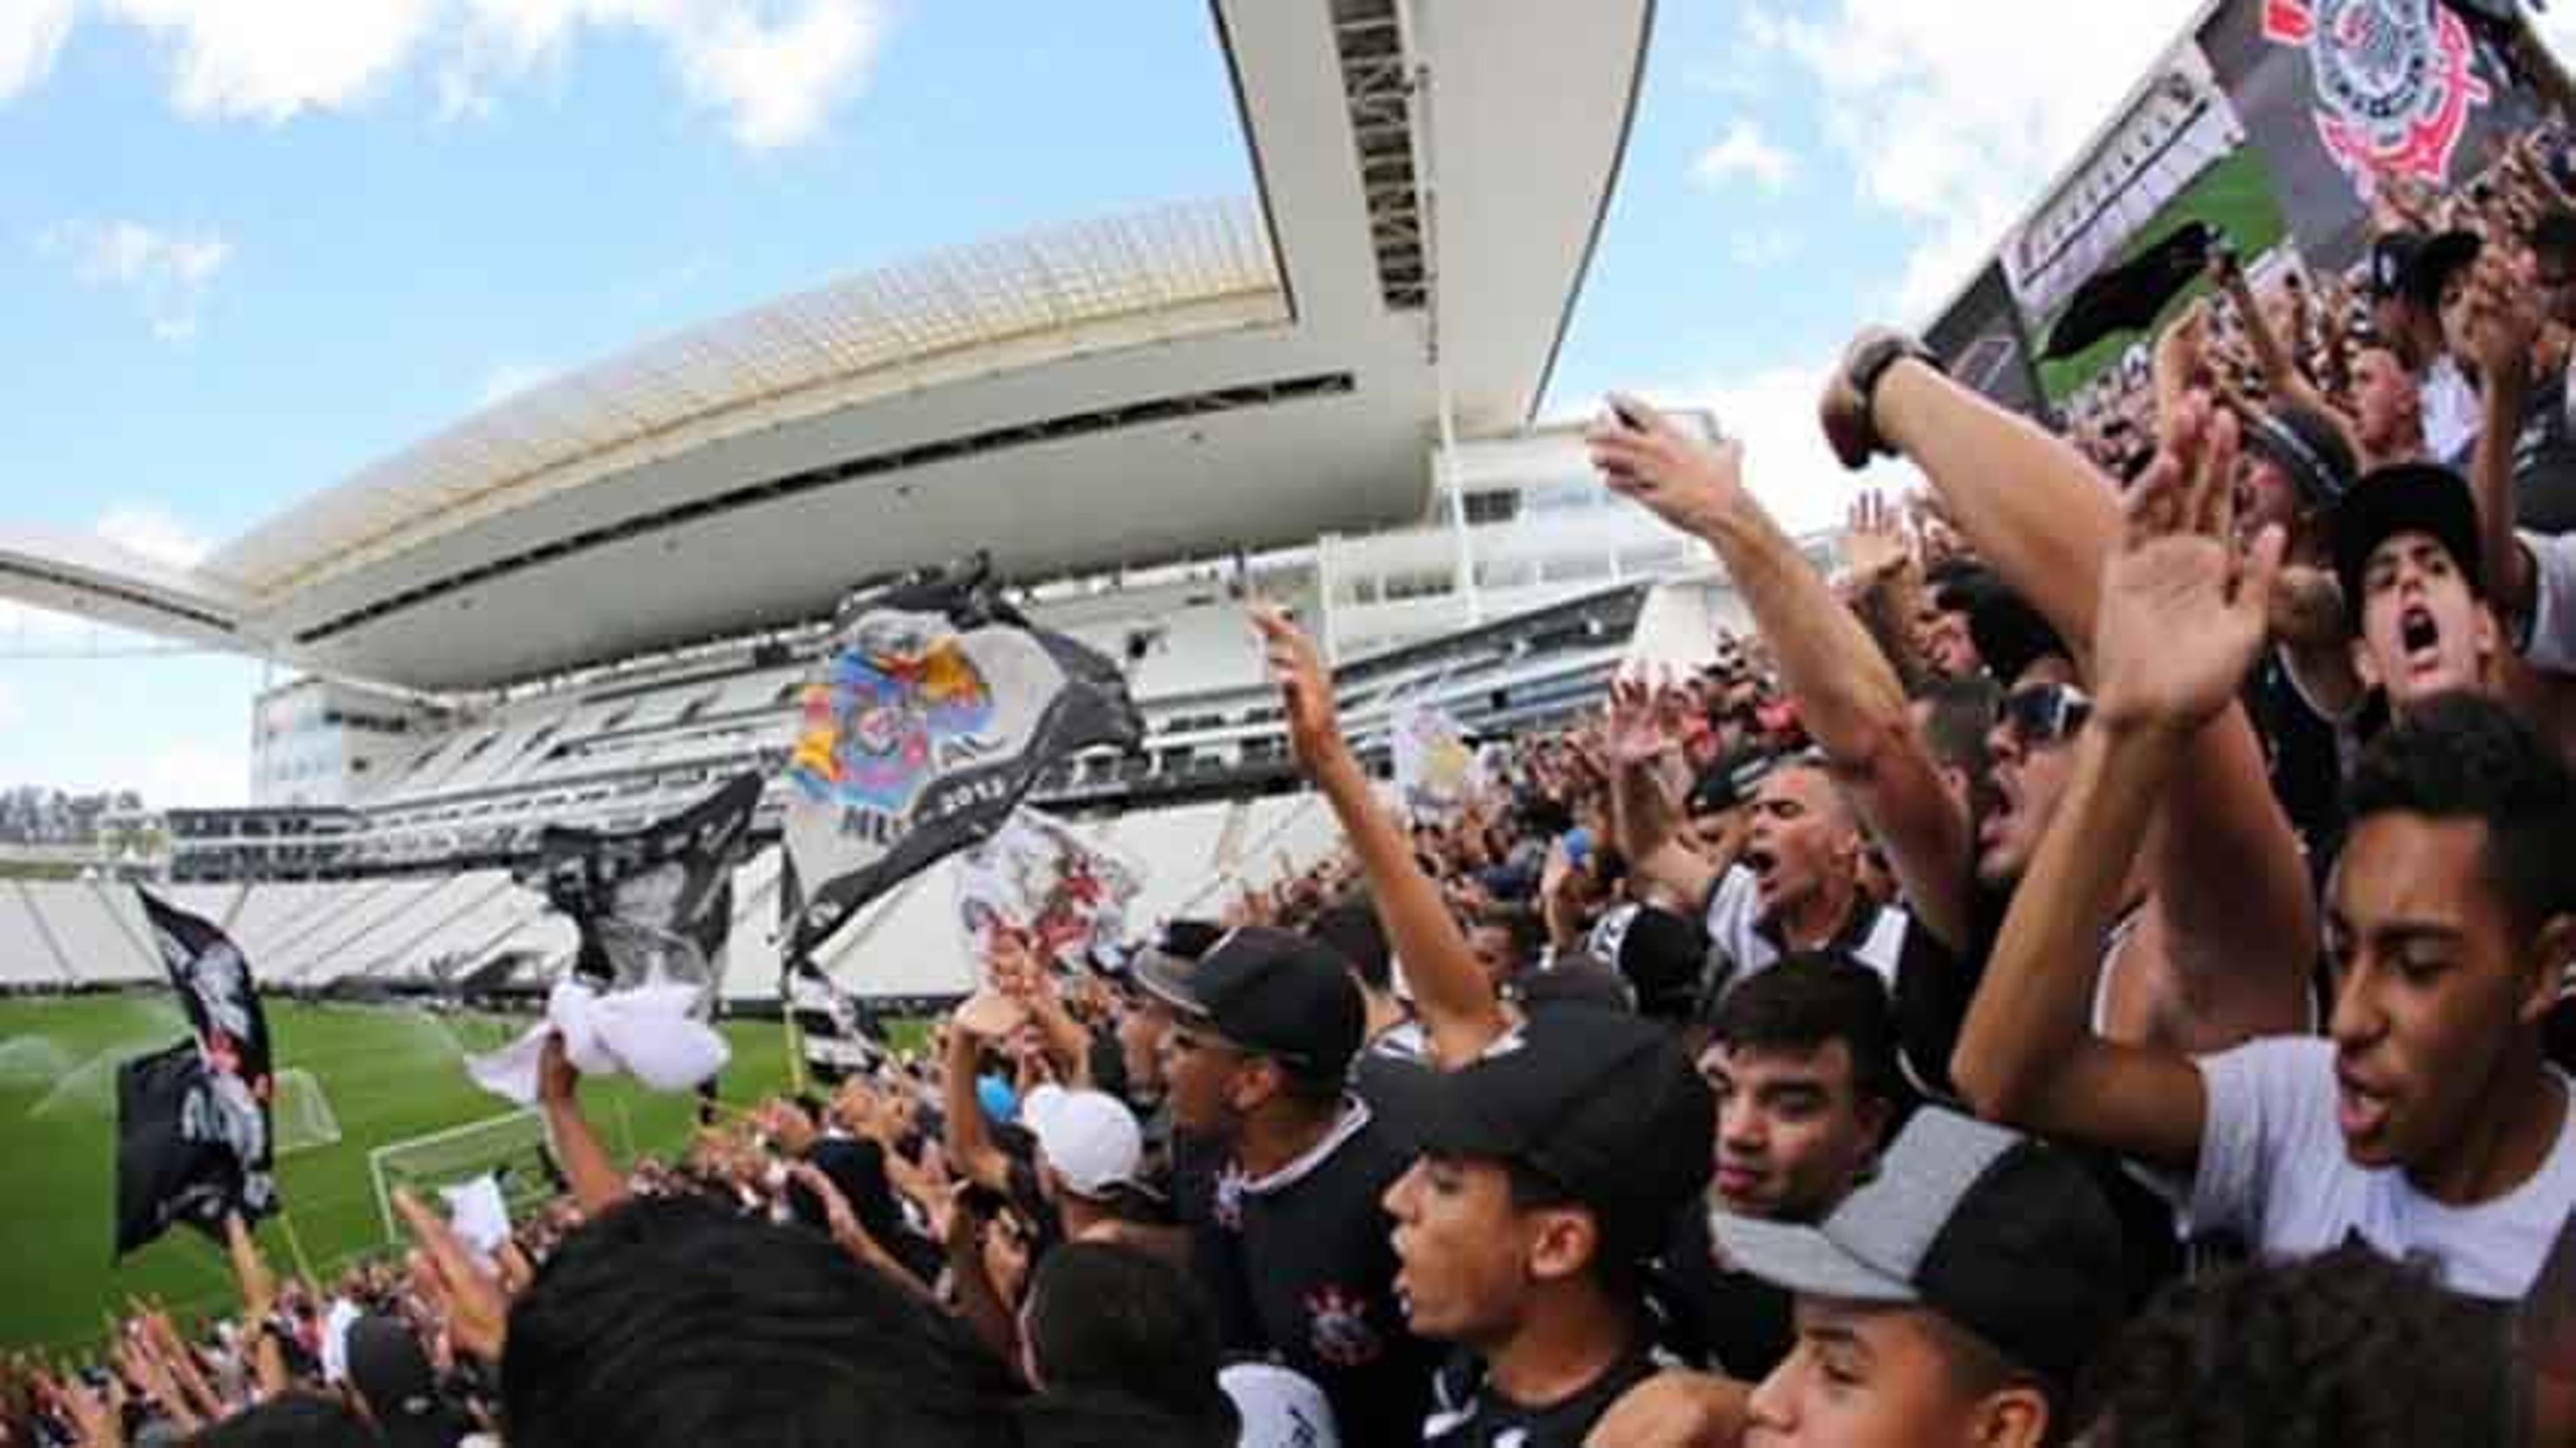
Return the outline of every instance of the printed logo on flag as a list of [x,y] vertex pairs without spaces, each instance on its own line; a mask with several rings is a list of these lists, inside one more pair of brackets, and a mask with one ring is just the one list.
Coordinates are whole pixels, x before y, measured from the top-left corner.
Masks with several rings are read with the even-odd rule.
[[790,777],[810,798],[891,815],[906,813],[924,782],[940,770],[988,751],[994,742],[980,735],[995,722],[994,691],[946,619],[936,615],[892,612],[872,615],[832,659],[825,677],[806,688],[803,728],[790,761]]
[[2322,144],[2351,179],[2360,198],[2370,200],[2384,179],[2411,176],[2437,185],[2445,180],[2473,108],[2491,102],[2491,88],[2474,72],[2472,39],[2465,25],[2436,0],[2266,0],[2261,31],[2267,42],[2306,49],[2318,102],[2315,116]]

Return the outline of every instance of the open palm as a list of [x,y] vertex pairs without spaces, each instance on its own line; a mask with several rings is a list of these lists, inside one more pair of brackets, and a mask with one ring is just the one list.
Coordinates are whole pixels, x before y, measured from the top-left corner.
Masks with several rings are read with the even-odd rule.
[[2169,427],[2165,449],[2135,485],[2127,505],[2127,534],[2106,568],[2096,624],[2096,671],[2101,715],[2114,726],[2152,724],[2189,728],[2206,721],[2232,702],[2266,637],[2270,594],[2278,574],[2283,540],[2278,528],[2266,529],[2248,557],[2233,547],[2232,487],[2238,432],[2234,419],[2195,397]]

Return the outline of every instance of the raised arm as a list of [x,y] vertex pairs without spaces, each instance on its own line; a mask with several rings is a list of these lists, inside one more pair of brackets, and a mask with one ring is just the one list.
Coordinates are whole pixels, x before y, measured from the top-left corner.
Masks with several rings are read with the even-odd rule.
[[[2072,447],[1916,360],[1889,366],[1866,401],[1857,394],[1846,368],[1832,382],[1823,411],[1827,435],[1846,462],[1856,465],[1874,450],[1894,450],[1923,469],[1976,549],[2088,662],[2105,560],[2122,532],[2112,485]],[[2188,1034],[2239,1036],[2241,1023],[2273,1023],[2284,1030],[2305,1014],[2306,964],[2278,954],[2280,941],[2316,939],[2315,903],[2297,839],[2271,790],[2262,752],[2242,708],[2230,706],[2191,740],[2150,840],[2155,897],[2170,960],[2198,1009],[2176,1028]]]
[[1613,679],[1608,698],[1608,745],[1612,761],[1611,799],[1614,842],[1633,876],[1665,891],[1672,905],[1688,913],[1702,908],[1730,860],[1711,860],[1680,840],[1678,814],[1662,768],[1666,755],[1679,747],[1657,721],[1652,688],[1640,678]]
[[[2196,403],[2172,423],[2168,445],[2131,498],[2126,546],[2108,570],[2099,618],[2097,707],[2079,748],[2067,795],[2014,899],[1952,1064],[1955,1081],[1981,1114],[2036,1132],[2078,1139],[2169,1171],[2188,1171],[2196,1163],[2207,1106],[2198,1071],[2187,1056],[2166,1046],[2116,1044],[2093,1034],[2088,1023],[2104,937],[2159,803],[2207,722],[2229,706],[2265,635],[2269,591],[2279,570],[2283,536],[2268,528],[2245,559],[2231,545],[2231,476],[2237,452],[2235,421]],[[2277,947],[2281,956],[2303,961],[2309,953],[2295,940]]]
[[1301,769],[1328,801],[1364,871],[1377,914],[1404,969],[1434,1057],[1450,1069],[1470,1063],[1510,1027],[1510,1020],[1436,883],[1421,869],[1409,840],[1380,807],[1365,774],[1341,733],[1329,682],[1309,639],[1283,614],[1267,607],[1254,610],[1251,618],[1266,642],[1270,667],[1279,683],[1292,747]]
[[1884,845],[1918,917],[1935,936],[1955,948],[1967,942],[1973,859],[1967,821],[1953,804],[1915,727],[1900,680],[1865,631],[1742,482],[1742,445],[1731,440],[1712,445],[1693,439],[1642,402],[1618,397],[1613,408],[1638,424],[1602,423],[1586,434],[1593,459],[1615,490],[1642,503],[1671,525],[1711,543],[1772,650],[1782,681],[1799,706],[1799,718],[1826,755],[1866,826]]
[[952,1017],[946,1037],[943,1067],[943,1144],[951,1169],[965,1179],[995,1191],[1007,1190],[1008,1159],[991,1140],[977,1092],[978,1068],[983,1047],[982,1029],[993,1019],[1005,1016],[1009,1008],[991,1003],[1007,999],[989,990],[967,1000]]
[[2513,475],[2514,455],[2532,385],[2532,350],[2543,323],[2535,292],[2512,276],[2504,258],[2491,250],[2476,262],[2471,291],[2471,345],[2483,382],[2483,423],[2473,456],[2470,481],[2478,510],[2490,601],[2501,619],[2517,619],[2529,614],[2536,591],[2534,562],[2517,535]]
[[629,1195],[628,1181],[615,1165],[578,1104],[579,1072],[569,1060],[561,1033],[549,1034],[543,1043],[538,1075],[540,1107],[555,1151],[576,1202],[586,1217],[596,1217]]

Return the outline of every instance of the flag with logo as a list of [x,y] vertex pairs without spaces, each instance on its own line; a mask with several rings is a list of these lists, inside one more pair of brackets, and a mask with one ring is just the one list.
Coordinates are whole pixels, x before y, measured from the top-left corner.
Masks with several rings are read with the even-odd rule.
[[1112,952],[1126,939],[1127,908],[1143,885],[1139,868],[1055,818],[1024,807],[1014,813],[998,832],[961,855],[957,872],[960,917],[977,960],[989,958],[995,935],[1006,932],[1025,942],[1036,957],[1077,969],[1103,952]]
[[1475,755],[1452,715],[1428,703],[1417,701],[1398,706],[1390,723],[1390,743],[1395,780],[1409,813],[1418,820],[1446,821],[1461,813],[1473,791],[1478,771]]
[[811,961],[782,957],[781,997],[784,1010],[795,1027],[808,1074],[825,1085],[835,1085],[848,1077],[872,1074],[887,1057],[873,1012]]
[[548,825],[539,838],[541,886],[552,906],[574,919],[581,936],[574,973],[603,991],[624,991],[655,984],[685,984],[697,988],[692,1015],[710,1017],[720,994],[732,917],[732,874],[744,853],[764,782],[759,774],[746,772],[684,811],[633,831],[612,832]]
[[784,951],[798,960],[886,889],[998,830],[1047,767],[1088,746],[1134,748],[1143,726],[1115,663],[1069,637],[1034,627],[1002,600],[980,564],[969,570],[905,582],[852,597],[804,697],[802,723],[789,762],[781,902]]
[[277,1207],[270,1110],[273,1093],[271,1050],[265,1016],[244,957],[214,924],[139,891],[153,943],[189,1018],[193,1039],[121,1065],[118,1078],[118,1173],[116,1251],[119,1257],[160,1236],[172,1223],[187,1222],[219,1238],[225,1216],[236,1211],[253,1222]]

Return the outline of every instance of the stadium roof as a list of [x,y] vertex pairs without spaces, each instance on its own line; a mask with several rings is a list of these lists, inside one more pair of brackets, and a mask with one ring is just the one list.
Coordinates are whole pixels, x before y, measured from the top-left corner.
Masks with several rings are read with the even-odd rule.
[[644,345],[500,402],[300,503],[179,573],[87,541],[0,531],[0,596],[337,674],[434,691],[486,687],[642,651],[817,616],[855,579],[988,548],[1007,575],[1038,576],[1294,542],[1420,516],[1443,382],[1465,435],[1523,425],[1539,400],[1608,202],[1642,75],[1653,1],[1338,0],[1312,5],[1213,0],[1214,35],[1230,62],[1260,197],[1189,203],[959,248],[872,271]]

